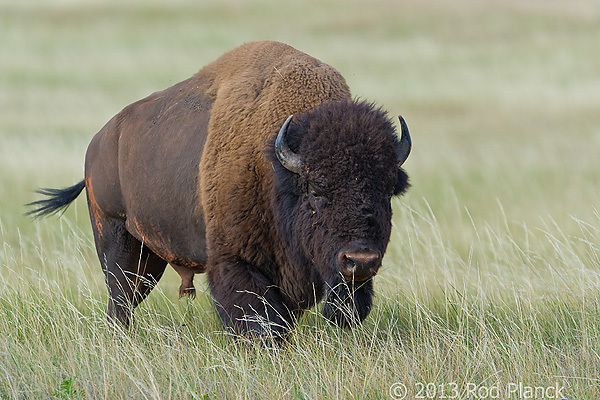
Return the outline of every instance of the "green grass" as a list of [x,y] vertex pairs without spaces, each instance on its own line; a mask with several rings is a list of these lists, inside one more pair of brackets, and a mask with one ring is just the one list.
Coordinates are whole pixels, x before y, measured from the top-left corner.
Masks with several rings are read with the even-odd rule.
[[[448,397],[450,383],[460,389],[457,398],[470,398],[468,384],[491,387],[560,385],[566,398],[595,399],[600,398],[600,209],[598,201],[600,174],[600,54],[597,50],[600,10],[592,0],[573,2],[528,1],[450,2],[436,0],[396,2],[381,0],[370,2],[331,0],[298,2],[242,1],[30,1],[0,3],[0,398],[305,399],[338,398],[391,399],[390,388],[395,382],[406,384],[409,398],[416,398],[420,384],[432,383]],[[326,323],[315,308],[302,318],[287,347],[270,348],[228,336],[220,326],[202,278],[198,279],[196,301],[177,300],[178,276],[170,269],[137,314],[133,332],[114,332],[105,325],[106,288],[93,245],[85,202],[80,198],[63,217],[32,221],[22,215],[35,187],[64,187],[82,179],[85,149],[94,133],[125,105],[186,78],[225,51],[247,40],[279,39],[327,62],[342,71],[355,95],[377,102],[393,113],[405,116],[415,145],[406,167],[414,185],[406,196],[394,202],[394,229],[383,269],[375,281],[378,294],[373,312],[360,328],[345,332]]]

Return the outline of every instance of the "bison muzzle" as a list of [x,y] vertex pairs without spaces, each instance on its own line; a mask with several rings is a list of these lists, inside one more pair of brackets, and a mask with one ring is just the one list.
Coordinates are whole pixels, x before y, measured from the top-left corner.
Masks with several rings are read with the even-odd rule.
[[149,294],[169,264],[181,275],[180,295],[194,294],[193,276],[206,271],[208,284],[221,320],[237,334],[283,339],[303,312],[324,299],[323,314],[340,326],[349,327],[361,322],[372,308],[373,280],[381,265],[391,233],[391,197],[402,194],[408,187],[408,177],[401,167],[411,151],[411,140],[405,121],[400,117],[400,136],[386,112],[367,102],[353,100],[345,80],[334,68],[289,46],[275,42],[253,42],[230,51],[188,79],[129,105],[110,120],[93,138],[87,150],[84,180],[69,188],[39,190],[48,198],[30,203],[36,208],[29,212],[37,217],[64,210],[85,188],[96,248],[108,289],[108,320],[129,326],[134,308]]

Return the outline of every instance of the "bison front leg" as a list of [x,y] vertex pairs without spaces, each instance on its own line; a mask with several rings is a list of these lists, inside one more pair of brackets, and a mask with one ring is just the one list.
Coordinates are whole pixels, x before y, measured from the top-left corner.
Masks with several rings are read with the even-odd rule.
[[126,330],[129,326],[135,308],[147,296],[165,271],[166,262],[151,251],[127,231],[123,220],[111,218],[101,218],[100,214],[92,212],[92,223],[97,251],[104,274],[109,295],[107,309],[107,317],[109,321],[121,323]]
[[271,279],[255,267],[242,262],[220,262],[208,269],[207,273],[208,283],[214,299],[215,305],[222,322],[237,334],[278,342],[285,337],[294,324],[294,312],[290,308],[290,303]]

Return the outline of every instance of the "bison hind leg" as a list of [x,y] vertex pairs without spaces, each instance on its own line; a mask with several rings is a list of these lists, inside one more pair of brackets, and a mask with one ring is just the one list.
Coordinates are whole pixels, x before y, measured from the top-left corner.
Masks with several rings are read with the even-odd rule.
[[134,308],[144,300],[162,276],[166,266],[166,262],[146,247],[128,232],[123,221],[108,218],[98,219],[96,215],[92,213],[92,222],[98,255],[104,272],[109,295],[107,309],[108,321],[112,323],[116,322],[121,324],[125,329],[129,328]]

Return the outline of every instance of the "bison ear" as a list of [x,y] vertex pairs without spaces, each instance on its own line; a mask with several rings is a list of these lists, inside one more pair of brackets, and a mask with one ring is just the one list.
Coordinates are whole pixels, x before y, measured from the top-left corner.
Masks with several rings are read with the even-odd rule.
[[408,176],[404,170],[398,167],[397,172],[397,176],[395,185],[393,191],[393,195],[396,196],[404,194],[406,191],[410,186],[409,180]]
[[281,127],[275,142],[275,152],[278,159],[282,166],[293,173],[300,174],[302,171],[304,166],[300,156],[292,151],[287,143],[286,137],[285,137],[290,123],[294,115],[290,115]]
[[411,151],[412,143],[409,131],[406,123],[403,117],[399,115],[400,126],[401,124],[401,137],[399,145],[397,160],[397,165],[399,169],[401,167],[408,157]]

